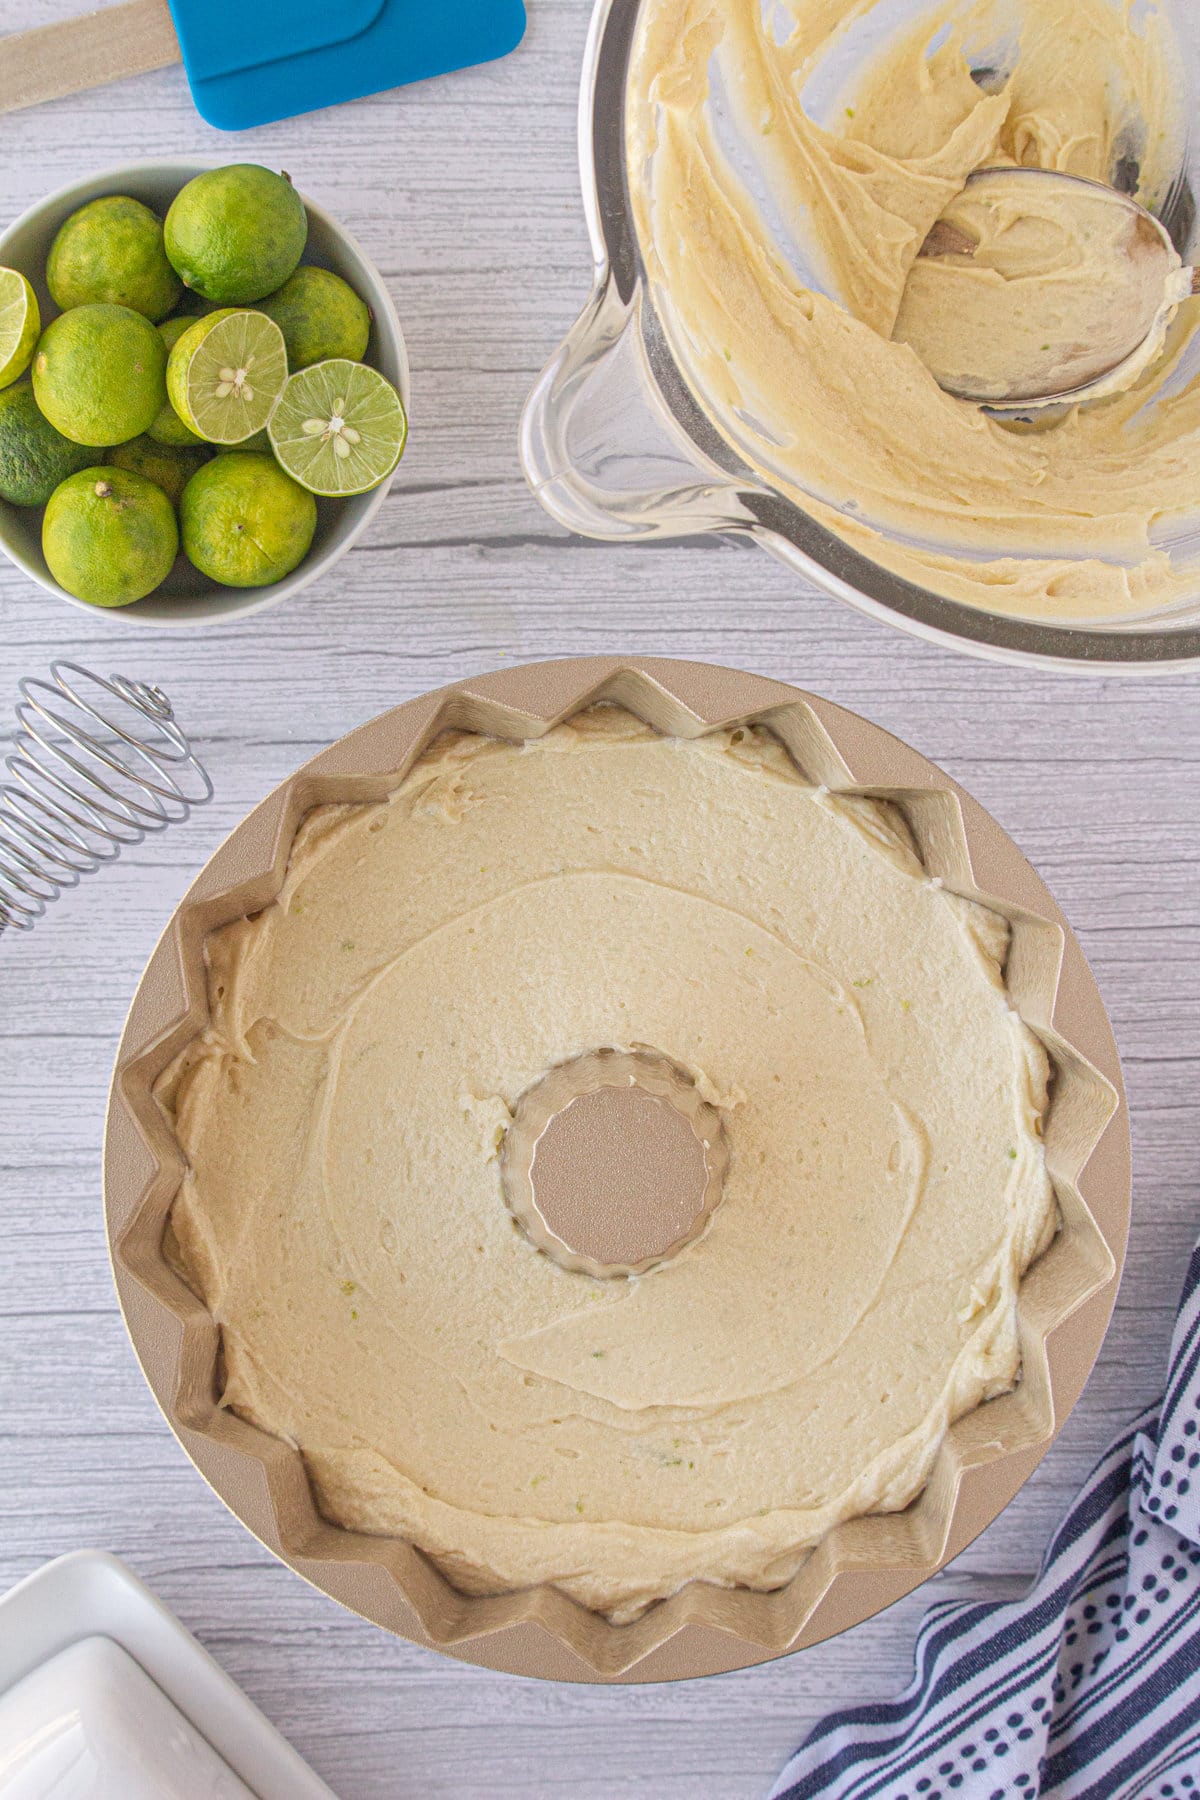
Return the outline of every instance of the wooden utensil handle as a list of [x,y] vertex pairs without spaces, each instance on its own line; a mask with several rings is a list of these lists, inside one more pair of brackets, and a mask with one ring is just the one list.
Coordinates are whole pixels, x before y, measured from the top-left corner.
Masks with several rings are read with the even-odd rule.
[[0,37],[0,112],[16,110],[133,75],[158,69],[181,60],[178,42],[166,0],[125,0],[61,22]]

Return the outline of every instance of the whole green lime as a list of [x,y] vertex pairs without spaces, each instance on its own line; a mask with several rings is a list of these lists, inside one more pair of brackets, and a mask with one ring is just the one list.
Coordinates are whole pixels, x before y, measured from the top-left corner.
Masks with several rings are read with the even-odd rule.
[[159,443],[149,436],[141,436],[114,448],[109,454],[109,462],[114,466],[143,475],[160,487],[174,505],[178,505],[184,489],[193,474],[211,458],[213,451],[208,445],[175,446]]
[[200,571],[216,581],[234,587],[264,587],[282,578],[298,565],[311,546],[317,519],[315,500],[277,466],[273,458],[237,450],[216,457],[191,477],[179,507],[184,553]]
[[[237,308],[225,307],[212,310],[202,317],[183,318],[184,331],[176,333],[169,347],[166,375],[166,387],[168,402],[180,423],[196,438],[195,423],[188,408],[187,373],[190,357],[217,323],[235,313]],[[182,342],[184,348],[177,352],[175,347]]]
[[62,480],[86,466],[94,459],[94,450],[67,440],[45,419],[37,405],[29,380],[0,391],[0,498],[18,506],[42,507]]
[[289,371],[293,372],[330,357],[360,361],[366,352],[371,322],[368,306],[340,276],[316,265],[299,267],[279,290],[262,301],[257,308],[279,324],[285,339]]
[[73,213],[60,228],[53,241],[46,266],[47,285],[56,304],[64,311],[87,303],[109,303],[129,307],[155,322],[165,317],[178,302],[183,288],[165,253],[162,222],[147,206],[129,196],[113,195],[94,200]]
[[[168,397],[148,429],[148,436],[158,443],[170,446],[196,446],[205,442],[178,415]],[[195,322],[194,317],[175,316],[162,322],[158,328],[168,352],[168,367],[170,350],[187,329]]]
[[53,425],[73,442],[96,447],[114,445],[146,432],[165,400],[166,347],[157,329],[140,313],[118,304],[84,304],[60,315],[42,332],[33,361],[33,386],[38,405]]
[[91,604],[108,608],[127,605],[145,596],[162,582],[172,567],[178,548],[178,530],[172,504],[160,487],[143,475],[109,465],[91,467],[69,477],[51,494],[43,520],[42,547],[50,572],[66,591]]
[[246,305],[275,291],[295,270],[306,243],[308,224],[303,202],[286,177],[255,164],[235,164],[202,173],[186,184],[172,203],[163,228],[167,257],[187,287],[222,305]]

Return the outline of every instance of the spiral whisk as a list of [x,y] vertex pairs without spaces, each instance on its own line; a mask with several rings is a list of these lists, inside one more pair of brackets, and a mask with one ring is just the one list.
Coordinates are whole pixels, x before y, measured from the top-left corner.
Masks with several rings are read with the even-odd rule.
[[145,837],[186,819],[193,808],[211,799],[214,787],[174,717],[168,698],[155,686],[114,675],[107,680],[71,661],[52,664],[49,681],[29,677],[20,683],[14,748],[5,760],[0,791],[0,929],[30,929],[59,895]]

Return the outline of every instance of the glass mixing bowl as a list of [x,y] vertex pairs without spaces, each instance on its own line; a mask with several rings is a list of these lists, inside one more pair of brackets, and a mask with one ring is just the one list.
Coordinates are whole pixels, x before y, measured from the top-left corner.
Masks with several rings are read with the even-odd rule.
[[[719,532],[750,538],[842,601],[918,635],[992,658],[1117,673],[1200,667],[1200,588],[1168,610],[1094,624],[1013,617],[948,598],[890,572],[827,529],[739,454],[736,429],[720,429],[694,393],[671,346],[670,325],[649,286],[631,206],[626,153],[626,105],[630,61],[643,0],[598,0],[589,32],[581,87],[579,137],[583,195],[596,269],[590,301],[538,381],[526,404],[520,431],[521,457],[529,484],[545,508],[566,527],[592,537],[623,541]],[[1190,129],[1182,171],[1161,212],[1185,262],[1200,260],[1194,193],[1200,190],[1200,136]],[[1200,29],[1194,0],[1157,0],[1179,42],[1187,119],[1200,113]],[[1153,541],[1184,561],[1200,557],[1199,517],[1156,534]],[[889,17],[914,20],[930,11],[929,0],[887,0]],[[1173,390],[1200,370],[1200,331],[1170,385]],[[852,56],[855,37],[848,35],[843,52]],[[806,285],[822,285],[804,268]]]

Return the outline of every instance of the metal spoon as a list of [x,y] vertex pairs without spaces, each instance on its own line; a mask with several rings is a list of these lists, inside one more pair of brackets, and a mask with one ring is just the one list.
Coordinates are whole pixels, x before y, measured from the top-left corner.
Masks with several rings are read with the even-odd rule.
[[930,232],[909,275],[892,338],[911,345],[947,393],[994,410],[1037,409],[1100,397],[1126,388],[1161,355],[1169,325],[1182,301],[1200,290],[1200,271],[1184,266],[1164,226],[1136,201],[1103,183],[1039,168],[988,168],[976,171]]

